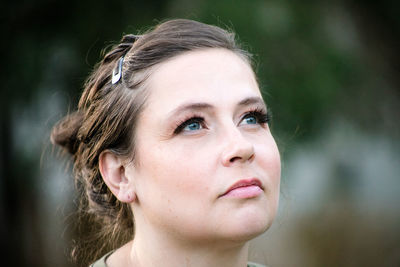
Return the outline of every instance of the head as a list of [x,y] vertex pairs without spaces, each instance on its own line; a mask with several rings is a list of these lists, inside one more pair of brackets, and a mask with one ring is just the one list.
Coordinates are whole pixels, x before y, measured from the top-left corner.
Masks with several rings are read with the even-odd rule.
[[[246,241],[265,231],[270,225],[275,215],[278,201],[280,172],[279,154],[267,124],[267,110],[262,98],[251,64],[251,57],[237,45],[233,34],[216,27],[189,20],[172,20],[161,24],[141,36],[127,35],[107,54],[87,80],[77,111],[67,116],[53,130],[51,139],[73,155],[76,183],[83,196],[83,207],[92,217],[101,220],[104,235],[114,234],[109,240],[126,241],[133,238],[134,220],[139,227],[137,235],[148,226],[170,233],[175,237],[201,242],[220,240]],[[111,80],[113,70],[117,67],[123,56],[122,77],[114,85]],[[238,182],[250,183],[246,190],[229,190]]]

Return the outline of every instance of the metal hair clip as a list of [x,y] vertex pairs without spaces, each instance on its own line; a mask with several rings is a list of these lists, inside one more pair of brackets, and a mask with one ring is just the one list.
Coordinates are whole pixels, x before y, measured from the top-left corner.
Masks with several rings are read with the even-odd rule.
[[112,78],[112,84],[114,84],[118,82],[121,79],[122,75],[122,66],[124,58],[125,57],[121,57],[118,62],[117,66],[113,69]]

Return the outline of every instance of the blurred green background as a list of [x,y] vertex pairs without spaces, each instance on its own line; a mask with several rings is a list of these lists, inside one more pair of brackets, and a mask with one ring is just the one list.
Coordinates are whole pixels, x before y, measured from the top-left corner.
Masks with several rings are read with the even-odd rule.
[[265,234],[252,242],[250,259],[273,266],[400,266],[400,128],[399,124],[400,112],[400,41],[400,3],[394,0],[370,1],[352,0],[324,1],[252,0],[242,1],[214,0],[82,1],[28,0],[2,2],[1,21],[2,42],[0,137],[0,213],[2,261],[10,266],[71,266],[68,255],[74,234],[73,221],[74,200],[73,185],[67,160],[57,157],[57,151],[49,143],[49,130],[67,111],[75,109],[85,78],[99,59],[103,47],[119,40],[123,33],[137,33],[167,18],[189,18],[234,29],[244,45],[255,55],[258,76],[267,102],[273,113],[272,129],[281,151],[283,167],[280,210],[273,227]]

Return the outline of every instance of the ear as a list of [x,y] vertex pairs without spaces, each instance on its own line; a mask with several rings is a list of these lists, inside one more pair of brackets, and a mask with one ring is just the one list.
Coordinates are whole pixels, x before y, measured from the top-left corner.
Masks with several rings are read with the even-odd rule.
[[131,203],[136,199],[132,178],[126,176],[124,161],[120,157],[109,151],[104,151],[100,154],[99,161],[99,169],[104,181],[113,194],[122,202]]

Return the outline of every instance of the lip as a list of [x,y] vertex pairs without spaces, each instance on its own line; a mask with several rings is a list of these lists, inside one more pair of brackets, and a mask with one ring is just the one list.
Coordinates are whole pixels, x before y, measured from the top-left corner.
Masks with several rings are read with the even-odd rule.
[[257,196],[262,193],[264,189],[260,180],[256,178],[252,178],[250,179],[243,179],[238,181],[228,188],[220,197],[226,197],[245,198],[252,198]]

